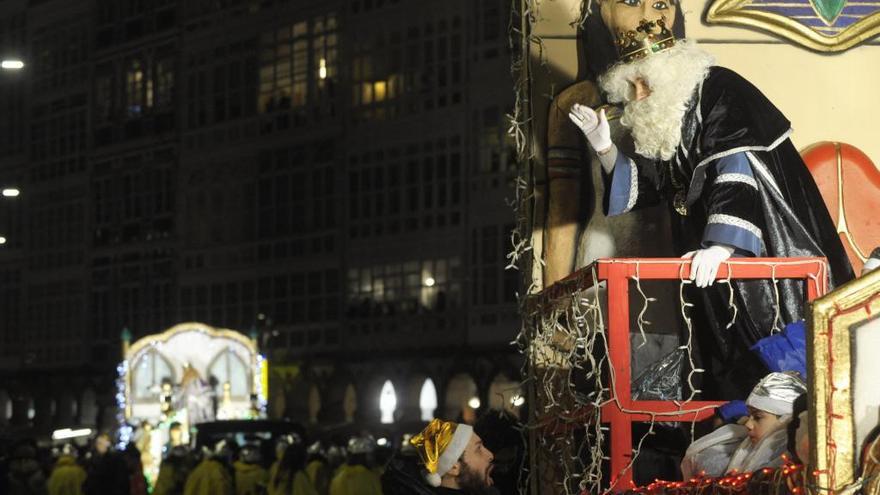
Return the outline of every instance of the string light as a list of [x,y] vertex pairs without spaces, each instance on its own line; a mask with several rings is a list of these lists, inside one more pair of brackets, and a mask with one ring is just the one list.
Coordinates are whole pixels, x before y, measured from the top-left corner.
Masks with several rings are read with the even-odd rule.
[[[668,413],[634,410],[618,399],[615,371],[609,364],[608,328],[604,320],[605,303],[601,298],[596,264],[591,269],[577,272],[561,286],[527,306],[523,329],[516,342],[528,357],[524,375],[533,379],[540,398],[534,411],[537,424],[530,425],[546,434],[538,435],[538,457],[550,459],[546,481],[567,485],[577,483],[583,494],[606,495],[611,491],[630,490],[631,483],[615,485],[634,465],[645,439],[651,432],[655,423],[670,415],[681,416],[684,411],[695,418],[713,407],[705,406],[690,408],[685,407],[699,392],[692,378],[704,371],[695,365],[690,344],[693,337],[689,309],[694,304],[685,299],[684,287],[690,280],[681,280],[678,293],[683,319],[688,330],[686,343],[680,348],[687,351],[685,366],[690,365],[682,400],[676,402],[678,411]],[[603,426],[598,413],[609,404],[625,414],[642,414],[650,430],[636,442],[630,458],[621,471],[612,473],[610,488],[607,478],[603,480],[603,462],[608,460],[607,427]],[[755,473],[739,472],[717,479],[707,479],[703,476],[683,482],[661,483],[664,489],[703,491],[702,495],[720,491],[727,493],[744,493],[755,483],[775,483],[799,476],[803,469],[784,459],[784,468]],[[672,262],[656,260],[613,260],[609,263],[634,265],[629,278],[641,299],[640,317],[635,321],[641,335],[650,323],[645,317],[648,306],[656,300],[642,290],[639,266]],[[766,262],[762,266],[807,265],[812,270],[814,262]],[[575,383],[582,383],[586,379],[594,386],[586,393],[576,388]],[[564,434],[577,430],[586,433],[576,437]],[[570,455],[571,450],[583,453],[577,459]],[[544,370],[539,379],[534,372],[536,368]],[[645,487],[632,487],[634,491],[645,492]],[[790,489],[779,488],[778,492],[791,493]],[[728,281],[718,280],[729,284],[732,277],[729,270]],[[732,261],[730,267],[745,263]],[[777,279],[775,269],[771,278]]]
[[783,466],[778,468],[765,468],[753,473],[733,472],[721,477],[706,477],[704,473],[684,481],[672,481],[656,480],[647,486],[635,486],[627,492],[631,494],[662,495],[673,493],[677,495],[736,495],[783,494],[800,495],[804,493],[804,478],[797,473],[803,471],[803,466],[785,460]]
[[262,354],[257,354],[257,376],[262,377],[258,380],[255,380],[256,386],[257,406],[261,417],[265,417],[267,409],[267,399],[265,391],[263,389],[263,382],[262,378],[265,372],[264,368],[267,364],[265,358]]
[[123,360],[117,367],[116,392],[117,414],[118,431],[117,442],[117,448],[121,450],[125,448],[131,440],[133,429],[126,419],[127,398],[126,389],[126,377],[128,373],[129,365],[128,360]]

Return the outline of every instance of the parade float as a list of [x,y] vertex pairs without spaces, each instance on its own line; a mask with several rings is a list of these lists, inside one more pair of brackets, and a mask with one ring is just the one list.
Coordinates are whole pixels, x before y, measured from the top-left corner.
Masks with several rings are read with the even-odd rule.
[[199,424],[220,420],[265,418],[267,395],[268,363],[258,350],[256,341],[235,330],[215,328],[201,323],[190,322],[176,325],[161,333],[146,336],[132,343],[126,331],[123,337],[123,362],[118,366],[117,398],[119,409],[119,446],[134,442],[141,452],[145,473],[149,480],[154,480],[166,446],[180,443],[189,444],[191,435]]
[[[628,132],[596,88],[603,55],[603,24],[618,20],[600,8],[679,8],[668,19],[676,37],[701,42],[722,66],[733,69],[760,88],[786,114],[797,131],[790,135],[816,185],[856,276],[880,242],[876,213],[880,203],[879,142],[853,123],[874,114],[880,100],[862,98],[876,82],[876,44],[838,55],[878,34],[880,2],[784,1],[613,2],[606,0],[515,1],[510,41],[517,98],[509,131],[521,165],[514,198],[518,226],[511,235],[510,265],[523,271],[522,330],[517,341],[527,362],[523,371],[530,408],[527,430],[530,460],[524,486],[528,493],[605,495],[609,493],[692,494],[880,494],[880,441],[875,356],[880,346],[880,272],[874,271],[848,282],[831,284],[827,257],[734,257],[721,264],[715,283],[719,336],[732,328],[753,310],[766,311],[772,321],[760,328],[774,338],[797,319],[805,320],[804,338],[798,343],[807,391],[807,408],[793,436],[804,443],[800,459],[780,455],[772,467],[712,475],[684,475],[679,463],[686,447],[707,434],[718,407],[737,398],[720,390],[742,375],[704,370],[696,342],[713,328],[694,317],[709,306],[691,278],[692,262],[683,258],[670,225],[688,215],[674,202],[620,217],[607,216],[603,166],[569,112],[575,103],[607,111],[613,139]],[[766,283],[768,296],[747,301],[734,293],[735,285]],[[779,287],[797,287],[800,310],[786,317]],[[845,80],[850,91],[834,91]],[[653,52],[662,51],[662,44],[651,44]]]

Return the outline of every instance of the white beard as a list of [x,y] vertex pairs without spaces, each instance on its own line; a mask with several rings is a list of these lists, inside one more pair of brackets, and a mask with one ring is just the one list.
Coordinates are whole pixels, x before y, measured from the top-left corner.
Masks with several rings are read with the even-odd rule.
[[[628,64],[618,62],[599,78],[599,84],[612,103],[625,102],[621,124],[630,129],[637,154],[653,159],[669,160],[674,156],[681,139],[682,120],[687,109],[695,88],[702,82],[715,62],[714,58],[691,41],[682,40],[669,49]],[[642,78],[651,90],[650,95],[636,102],[632,82],[637,78]]]

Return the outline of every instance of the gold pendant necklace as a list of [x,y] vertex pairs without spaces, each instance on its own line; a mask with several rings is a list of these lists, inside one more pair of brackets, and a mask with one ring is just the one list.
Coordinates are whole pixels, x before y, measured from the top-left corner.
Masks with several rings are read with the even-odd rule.
[[668,163],[668,167],[671,183],[674,189],[673,200],[673,207],[677,213],[683,216],[687,216],[688,214],[687,197],[685,189],[677,179],[673,167],[671,159]]
[[683,216],[688,216],[688,211],[685,192],[683,190],[679,190],[674,193],[673,202],[673,206],[676,212]]

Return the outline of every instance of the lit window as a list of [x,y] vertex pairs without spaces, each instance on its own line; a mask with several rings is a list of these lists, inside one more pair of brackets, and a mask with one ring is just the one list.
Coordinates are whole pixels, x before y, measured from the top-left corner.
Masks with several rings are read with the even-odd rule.
[[[308,60],[309,48],[308,27],[306,22],[299,22],[291,28],[286,27],[263,36],[262,40],[263,46],[260,73],[260,87],[259,94],[261,111],[265,112],[304,106],[308,99]],[[325,62],[325,73],[331,74],[331,60]]]
[[386,97],[386,81],[376,81],[373,85],[374,101],[379,102],[384,101]]
[[151,108],[154,102],[154,97],[153,80],[149,78],[146,82],[146,107]]
[[362,84],[362,93],[361,102],[364,104],[369,104],[373,102],[373,96],[372,92],[373,88],[371,84],[367,82]]
[[159,61],[156,66],[156,83],[155,106],[165,106],[170,104],[174,85],[174,79],[173,64],[166,60],[164,61]]
[[[315,18],[313,26],[313,36],[312,43],[313,59],[315,64],[315,78],[316,86],[319,96],[324,96],[329,87],[328,82],[333,80],[336,75],[337,55],[337,41],[335,32],[336,26],[335,16],[329,15]],[[355,77],[356,82],[359,77]]]
[[144,71],[139,60],[132,60],[126,74],[126,104],[130,117],[142,114],[144,103]]

